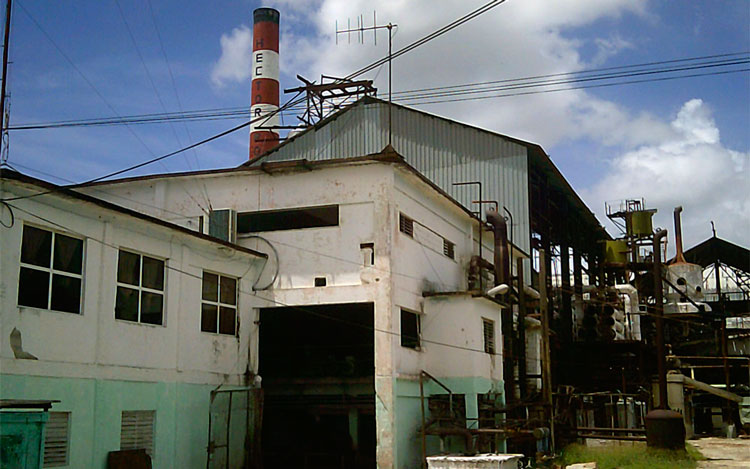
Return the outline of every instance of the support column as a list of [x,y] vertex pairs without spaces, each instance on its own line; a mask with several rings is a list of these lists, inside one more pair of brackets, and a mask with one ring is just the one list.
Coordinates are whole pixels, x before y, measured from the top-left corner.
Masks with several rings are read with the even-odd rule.
[[[582,297],[583,290],[582,271],[582,256],[578,248],[573,248],[573,267],[574,287],[573,285],[574,296],[573,300],[576,311],[581,315],[583,310]],[[575,318],[573,318],[574,324],[575,322]]]
[[566,241],[563,241],[560,246],[561,286],[561,297],[562,301],[561,308],[561,338],[563,343],[570,343],[572,340],[572,332],[573,324],[571,299],[572,295],[570,279],[570,249]]

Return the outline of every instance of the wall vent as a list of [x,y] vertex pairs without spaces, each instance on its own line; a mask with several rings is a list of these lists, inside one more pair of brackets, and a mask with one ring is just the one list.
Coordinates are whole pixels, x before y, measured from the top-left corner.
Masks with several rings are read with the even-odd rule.
[[494,355],[495,353],[495,324],[493,320],[483,319],[484,351],[489,354]]
[[49,418],[45,427],[44,452],[43,467],[47,467],[68,466],[69,438],[69,432],[70,412],[49,412]]
[[149,456],[153,459],[154,455],[154,434],[155,410],[138,410],[136,411],[122,411],[121,424],[121,436],[120,449],[125,450],[144,449]]
[[408,217],[401,213],[399,215],[399,230],[410,237],[414,237],[414,220]]

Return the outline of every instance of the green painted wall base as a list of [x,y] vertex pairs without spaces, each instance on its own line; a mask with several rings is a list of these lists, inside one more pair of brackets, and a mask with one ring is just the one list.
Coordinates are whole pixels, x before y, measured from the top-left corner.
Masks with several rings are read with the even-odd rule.
[[[396,467],[406,469],[420,467],[421,453],[421,438],[419,434],[419,429],[421,425],[421,408],[419,382],[414,380],[400,379],[396,378],[395,383],[396,406],[395,411],[396,445],[394,458],[396,462]],[[466,413],[466,418],[474,418],[478,417],[477,395],[492,392],[503,395],[503,382],[480,377],[454,378],[437,378],[455,394],[461,394],[465,395]],[[463,439],[451,437],[446,439],[446,451],[461,452],[464,448]],[[427,455],[440,454],[440,439],[430,435],[427,439]],[[425,383],[425,397],[435,394],[447,394],[446,390],[431,381]],[[477,422],[467,421],[467,426],[475,426]],[[430,419],[425,403],[426,419]],[[505,451],[505,443],[503,442],[500,451]]]
[[108,451],[120,450],[120,436],[121,414],[123,410],[156,410],[153,467],[157,469],[166,468],[206,468],[210,393],[215,386],[168,382],[137,382],[75,378],[55,378],[0,374],[0,397],[7,399],[46,399],[62,401],[53,405],[52,411],[70,411],[70,429],[69,468],[105,468]]

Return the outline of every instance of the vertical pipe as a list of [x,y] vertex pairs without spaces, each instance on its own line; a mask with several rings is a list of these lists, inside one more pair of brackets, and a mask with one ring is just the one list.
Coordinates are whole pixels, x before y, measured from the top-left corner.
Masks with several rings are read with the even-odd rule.
[[426,467],[426,441],[425,426],[426,422],[425,418],[424,397],[424,375],[420,372],[419,381],[420,393],[421,415],[422,428],[421,437],[421,442],[422,458],[421,467],[424,468]]
[[229,399],[227,417],[226,440],[226,450],[225,469],[229,469],[230,459],[230,440],[231,420],[232,404],[233,392],[231,391],[227,394],[229,394]]
[[659,384],[659,409],[668,409],[667,398],[666,358],[665,353],[663,316],[664,312],[663,303],[663,289],[661,255],[661,241],[667,234],[666,230],[661,229],[654,234],[653,241],[653,248],[654,262],[653,269],[656,324],[657,360],[657,368]]
[[542,322],[542,342],[543,365],[542,369],[543,391],[544,401],[548,411],[550,430],[551,448],[554,453],[554,412],[551,376],[550,328],[549,323],[549,311],[547,281],[547,252],[543,249],[539,250],[540,262],[539,282],[540,294],[540,310]]
[[5,120],[5,100],[6,94],[7,72],[9,49],[9,39],[11,22],[12,0],[7,0],[6,5],[6,16],[4,36],[3,49],[2,78],[2,83],[0,93],[0,113],[3,113],[0,117],[0,145],[2,141],[2,135],[9,125]]
[[389,35],[388,63],[389,100],[388,113],[388,145],[392,147],[392,30],[393,26],[390,22],[387,27]]
[[560,253],[561,286],[562,311],[561,338],[565,343],[572,342],[572,332],[573,326],[572,313],[570,275],[570,251],[567,240],[562,240],[560,246]]
[[681,225],[681,211],[683,210],[681,206],[677,206],[679,207],[675,207],[673,214],[674,220],[675,234],[676,252],[675,259],[675,263],[685,263],[686,261],[684,257],[683,248]]
[[518,346],[519,368],[519,376],[520,396],[521,400],[525,400],[527,393],[527,381],[526,377],[527,367],[525,328],[526,306],[523,258],[518,258],[517,261],[518,294],[519,302],[518,325]]

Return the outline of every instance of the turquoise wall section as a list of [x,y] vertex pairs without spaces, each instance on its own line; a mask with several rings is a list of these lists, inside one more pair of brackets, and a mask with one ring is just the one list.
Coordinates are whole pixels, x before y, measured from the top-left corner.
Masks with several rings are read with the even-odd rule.
[[156,410],[154,461],[154,468],[205,468],[206,462],[210,393],[216,386],[179,383],[149,382],[136,382],[74,378],[54,378],[0,374],[0,397],[7,399],[50,399],[62,401],[53,405],[52,411],[71,411],[69,461],[69,468],[106,468],[107,452],[119,449],[121,416],[122,410]]
[[[421,423],[421,408],[419,382],[414,380],[395,379],[396,407],[394,411],[396,434],[396,445],[394,458],[398,469],[408,469],[420,466],[421,454],[421,438],[418,433]],[[490,392],[503,393],[503,381],[495,381],[482,377],[468,377],[466,378],[437,378],[454,393],[465,395],[467,418],[474,418],[478,417],[477,395]],[[425,397],[435,394],[448,394],[443,388],[433,382],[429,381],[424,384]],[[440,453],[440,443],[438,437],[427,437],[427,456]],[[464,447],[463,439],[449,438],[446,451],[462,451]],[[425,403],[426,419],[429,419],[429,412]],[[467,422],[467,425],[475,425],[477,422]]]

